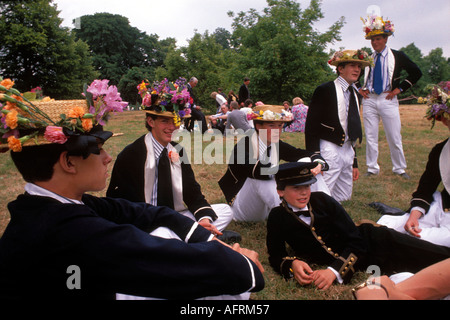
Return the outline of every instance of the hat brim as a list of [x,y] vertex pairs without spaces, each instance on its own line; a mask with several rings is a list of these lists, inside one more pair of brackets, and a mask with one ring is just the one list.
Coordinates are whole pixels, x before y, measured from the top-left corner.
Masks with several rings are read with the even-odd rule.
[[334,61],[329,64],[336,67],[337,67],[341,64],[346,63],[357,63],[361,64],[362,69],[363,68],[367,67],[371,65],[369,61],[367,61],[356,59],[346,59],[344,60]]
[[317,180],[318,179],[314,176],[312,176],[309,180],[303,181],[297,183],[293,183],[292,184],[290,183],[286,185],[295,186],[299,186],[310,185],[314,184]]
[[393,35],[393,32],[386,32],[378,30],[374,31],[370,31],[372,32],[366,34],[365,38],[366,40],[370,40],[372,37],[380,35],[385,35],[389,36]]
[[[174,118],[174,114],[173,113],[168,111],[164,111],[160,112],[152,110],[144,110],[146,114],[149,114],[157,116],[165,117],[170,118]],[[184,119],[186,119],[191,117],[191,115],[189,114],[179,118]]]

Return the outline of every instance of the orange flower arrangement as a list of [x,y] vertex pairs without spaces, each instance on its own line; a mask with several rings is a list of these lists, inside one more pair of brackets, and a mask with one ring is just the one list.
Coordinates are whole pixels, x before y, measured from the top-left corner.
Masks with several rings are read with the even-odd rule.
[[[15,152],[20,152],[24,143],[29,140],[35,138],[34,144],[45,143],[36,138],[42,136],[50,143],[56,143],[63,144],[68,140],[69,136],[78,136],[80,147],[90,139],[89,132],[97,126],[101,126],[105,124],[109,117],[108,113],[113,112],[122,112],[128,103],[121,100],[120,95],[115,86],[108,86],[108,80],[95,80],[89,87],[85,84],[84,95],[87,101],[86,108],[78,105],[73,105],[67,114],[61,114],[59,120],[52,119],[44,110],[35,105],[13,87],[15,82],[10,79],[3,79],[0,75],[0,152],[5,152],[9,149]],[[22,137],[21,134],[28,134]]]

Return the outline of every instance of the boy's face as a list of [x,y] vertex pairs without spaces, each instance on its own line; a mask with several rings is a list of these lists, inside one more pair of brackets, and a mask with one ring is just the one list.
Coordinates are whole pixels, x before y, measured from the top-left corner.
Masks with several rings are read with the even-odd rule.
[[381,35],[378,35],[371,37],[370,41],[371,41],[372,48],[377,52],[379,52],[383,51],[387,44],[388,38],[385,36]]
[[171,142],[173,133],[177,128],[174,123],[173,118],[169,117],[159,117],[159,116],[154,119],[150,117],[147,117],[147,122],[152,128],[152,135],[161,145],[166,146]]
[[99,191],[103,190],[106,186],[106,182],[108,177],[108,166],[112,160],[112,157],[103,149],[103,145],[101,142],[99,145],[100,154],[90,154],[85,160],[80,156],[72,156],[77,163],[79,187],[80,185],[84,191]]
[[284,190],[277,190],[279,196],[284,198],[286,202],[295,207],[301,209],[307,206],[310,199],[311,192],[310,185],[302,185],[300,186],[286,186]]
[[338,66],[339,70],[340,76],[344,79],[350,84],[351,84],[358,80],[359,77],[362,69],[360,63],[352,62],[353,63],[348,63],[343,66]]
[[258,130],[259,132],[259,136],[263,139],[261,140],[266,140],[267,146],[271,143],[275,143],[279,142],[279,140],[284,123],[282,122],[261,122],[263,123],[259,123],[255,124],[255,126]]

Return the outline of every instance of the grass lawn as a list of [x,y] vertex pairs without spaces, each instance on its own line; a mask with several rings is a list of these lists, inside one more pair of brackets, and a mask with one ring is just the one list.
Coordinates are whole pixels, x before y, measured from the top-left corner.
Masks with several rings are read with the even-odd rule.
[[[389,150],[381,123],[380,125],[379,162],[382,171],[377,178],[363,176],[367,169],[365,162],[365,140],[357,149],[361,177],[354,185],[352,200],[342,203],[355,222],[361,219],[377,220],[380,215],[366,204],[375,201],[383,202],[390,205],[404,209],[408,208],[410,198],[426,165],[428,153],[435,144],[446,139],[449,135],[448,129],[438,122],[432,131],[429,122],[423,118],[426,105],[405,105],[400,107],[402,122],[403,145],[408,166],[407,171],[412,180],[406,181],[394,175],[391,170],[392,166],[390,159]],[[350,288],[367,278],[368,274],[361,272],[357,273],[349,285],[334,285],[328,290],[324,292],[312,287],[302,287],[293,282],[286,282],[272,270],[269,264],[265,245],[266,227],[266,222],[251,223],[232,222],[228,229],[240,232],[243,237],[242,246],[258,251],[265,270],[266,286],[264,290],[252,295],[252,299],[261,300],[304,300],[308,299],[323,300],[340,300],[351,299]],[[146,132],[144,124],[144,113],[137,111],[130,111],[114,116],[105,128],[119,134],[107,142],[105,148],[113,158],[127,145]],[[2,154],[0,158],[0,237],[9,221],[9,214],[7,208],[7,203],[15,199],[17,195],[23,192],[24,182],[14,166],[8,154]],[[193,167],[197,180],[201,184],[203,192],[210,203],[224,203],[225,199],[217,183],[226,170],[226,164],[211,164],[205,163],[205,159],[201,162],[193,156]],[[304,147],[304,135],[300,133],[282,133],[282,140],[298,147]],[[226,139],[213,137],[212,141],[206,141],[201,144],[202,148],[213,148],[216,143],[224,143]],[[217,159],[221,158],[225,162],[228,153],[216,152]],[[180,143],[190,143],[195,146],[195,138]],[[201,152],[198,148],[191,148],[191,152]],[[100,196],[104,196],[104,192],[94,193]],[[112,170],[113,162],[109,168]]]

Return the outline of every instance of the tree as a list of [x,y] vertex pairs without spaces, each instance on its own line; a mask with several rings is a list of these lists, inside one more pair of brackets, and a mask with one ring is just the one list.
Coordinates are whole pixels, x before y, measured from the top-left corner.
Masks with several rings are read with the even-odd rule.
[[252,96],[257,97],[266,103],[274,103],[279,104],[284,100],[289,100],[296,96],[300,96],[305,100],[309,99],[317,85],[333,77],[331,70],[327,65],[329,54],[325,52],[327,44],[340,40],[340,31],[344,22],[343,17],[332,25],[327,32],[321,33],[313,28],[313,23],[324,17],[320,8],[320,1],[312,0],[308,8],[302,11],[298,2],[290,0],[267,0],[268,6],[261,15],[252,9],[246,13],[241,12],[236,15],[229,11],[229,16],[234,18],[233,27],[232,45],[239,54],[238,66],[234,75],[240,79],[247,75],[251,78]]
[[[118,84],[122,76],[127,73],[129,69],[136,67],[149,69],[153,69],[162,65],[165,57],[164,50],[158,39],[158,35],[148,35],[134,27],[130,26],[128,18],[118,15],[107,13],[97,13],[93,15],[87,15],[80,17],[80,28],[74,30],[77,39],[81,39],[88,44],[93,55],[93,63],[96,69],[100,72],[100,77],[111,80],[111,84]],[[170,46],[170,40],[166,43]]]
[[[404,102],[414,103],[418,102],[413,97],[425,96],[429,94],[427,87],[430,84],[436,84],[442,81],[447,81],[450,77],[450,69],[449,60],[443,57],[443,50],[440,48],[436,48],[430,51],[430,53],[424,57],[421,51],[413,42],[407,46],[400,49],[402,51],[415,63],[416,63],[421,70],[423,75],[415,85],[409,90],[404,93],[400,94],[399,99],[405,99]],[[401,76],[407,76],[404,72]]]
[[87,46],[82,42],[76,41],[67,28],[60,27],[61,23],[56,6],[51,4],[51,0],[40,0],[36,1],[0,1],[0,33],[2,37],[0,41],[0,72],[4,78],[9,77],[15,80],[17,88],[21,91],[27,91],[38,86],[42,87],[45,94],[57,99],[66,98],[80,98],[80,93],[84,82],[92,81],[97,75],[92,68],[90,55]]
[[442,48],[436,48],[431,50],[429,54],[424,58],[424,63],[426,67],[425,72],[429,75],[430,83],[436,84],[442,81],[447,81],[450,77],[450,70],[449,61],[443,57],[443,52]]

